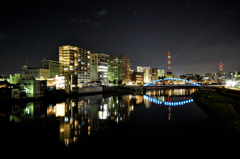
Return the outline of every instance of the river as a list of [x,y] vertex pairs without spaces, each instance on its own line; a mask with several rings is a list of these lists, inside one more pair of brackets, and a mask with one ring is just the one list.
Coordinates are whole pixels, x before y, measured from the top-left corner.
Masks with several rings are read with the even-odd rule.
[[190,96],[197,89],[166,89],[164,90],[154,90],[148,91],[144,94],[137,92],[133,94],[121,95],[107,95],[101,94],[89,96],[83,96],[76,98],[69,98],[61,102],[39,101],[17,104],[1,104],[0,116],[2,143],[3,151],[7,152],[27,155],[46,154],[56,156],[69,155],[75,155],[92,154],[100,154],[117,153],[117,156],[134,155],[158,155],[156,154],[175,156],[191,156],[192,154],[196,157],[203,156],[221,157],[225,155],[233,154],[238,145],[237,141],[232,144],[231,140],[237,140],[221,124],[217,123],[198,106]]

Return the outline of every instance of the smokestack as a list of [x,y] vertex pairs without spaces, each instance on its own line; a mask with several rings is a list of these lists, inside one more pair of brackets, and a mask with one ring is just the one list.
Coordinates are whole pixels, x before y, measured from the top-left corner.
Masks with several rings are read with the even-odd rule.
[[168,70],[167,74],[172,74],[171,69],[171,54],[172,53],[168,52]]
[[219,67],[220,73],[223,73],[223,71],[224,67],[223,69],[224,64],[221,62],[220,61]]

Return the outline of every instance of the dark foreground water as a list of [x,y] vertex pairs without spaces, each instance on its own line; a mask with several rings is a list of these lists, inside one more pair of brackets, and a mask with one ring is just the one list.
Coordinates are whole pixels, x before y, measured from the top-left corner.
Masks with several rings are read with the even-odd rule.
[[239,135],[229,130],[220,124],[214,121],[198,106],[195,103],[191,96],[195,89],[176,89],[174,90],[159,90],[146,92],[144,95],[140,93],[125,95],[102,95],[87,96],[70,99],[64,99],[60,102],[40,101],[26,103],[16,104],[1,103],[0,107],[1,141],[1,152],[9,157],[13,156],[30,158],[51,156],[52,157],[63,157],[61,156],[82,158],[87,156],[91,158],[96,157],[104,158],[127,157],[141,157],[144,155],[150,157],[164,158],[169,157],[191,157],[189,158],[210,157],[219,158],[239,155]]

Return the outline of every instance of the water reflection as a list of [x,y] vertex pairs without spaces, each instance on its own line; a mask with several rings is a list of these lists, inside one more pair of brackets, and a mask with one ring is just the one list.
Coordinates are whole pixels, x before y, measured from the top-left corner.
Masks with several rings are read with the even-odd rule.
[[198,89],[194,88],[192,89],[177,89],[159,90],[153,90],[146,92],[146,95],[143,95],[144,99],[144,103],[146,106],[146,108],[150,108],[151,104],[152,103],[169,106],[176,106],[183,105],[187,103],[193,102],[193,99],[191,98],[191,94],[195,92]]
[[193,89],[174,89],[158,90],[154,90],[146,92],[146,95],[151,96],[189,96],[197,90],[196,88],[191,88]]
[[195,92],[198,89],[192,88],[194,89],[178,89],[160,90],[154,90],[146,92],[146,95],[143,95],[145,107],[149,109],[152,103],[159,105],[168,106],[168,121],[171,121],[172,117],[172,108],[170,107],[177,106],[182,106],[189,103],[193,102],[193,100],[191,96],[191,94]]
[[113,96],[105,98],[101,95],[95,95],[97,96],[81,97],[74,99],[68,99],[64,102],[60,103],[56,103],[56,105],[49,104],[47,108],[47,117],[54,116],[59,119],[59,129],[60,139],[64,144],[68,146],[70,144],[79,140],[79,138],[91,135],[98,131],[108,129],[112,124],[116,124],[126,122],[130,119],[130,115],[133,110],[134,104],[132,103],[132,99],[138,99],[135,101],[139,101],[140,96],[130,96],[132,95],[124,96]]
[[193,102],[193,100],[190,95],[197,89],[175,89],[171,90],[155,90],[146,92],[146,95],[130,95],[104,97],[103,95],[98,95],[74,98],[70,99],[71,98],[66,99],[65,102],[56,103],[30,102],[23,106],[17,105],[13,105],[9,116],[10,122],[20,123],[26,122],[33,121],[37,119],[51,121],[55,121],[51,123],[57,124],[59,129],[56,131],[56,135],[59,135],[59,140],[67,146],[75,142],[79,142],[81,138],[85,138],[91,135],[94,135],[101,131],[108,130],[109,128],[118,124],[123,124],[129,121],[131,113],[134,111],[136,105],[144,104],[146,108],[150,108],[151,104],[158,104],[162,105],[169,106],[168,111],[168,117],[171,121],[171,106],[178,106]]
[[18,123],[23,122],[27,122],[35,117],[39,115],[40,102],[28,102],[30,103],[26,103],[24,107],[20,105],[16,104],[12,106],[11,113],[9,117],[11,123],[12,122]]
[[148,95],[143,95],[144,100],[150,101],[151,102],[155,104],[169,106],[181,106],[185,104],[193,102],[193,99],[188,99],[184,101],[170,102],[172,101],[164,101],[163,103],[164,98],[162,98],[162,101],[160,96],[160,100],[152,97],[146,96]]

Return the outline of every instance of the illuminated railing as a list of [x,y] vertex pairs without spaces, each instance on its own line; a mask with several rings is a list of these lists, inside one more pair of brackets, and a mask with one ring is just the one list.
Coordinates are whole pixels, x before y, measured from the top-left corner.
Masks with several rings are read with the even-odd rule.
[[148,95],[143,95],[143,98],[155,104],[169,106],[181,106],[186,104],[189,103],[193,102],[193,99],[189,99],[184,101],[173,102],[165,101],[164,102],[155,98],[147,96]]
[[200,84],[193,82],[192,82],[188,80],[177,78],[165,78],[163,79],[159,79],[148,83],[143,85],[144,86],[151,86],[152,83],[153,85],[153,83],[162,81],[169,80],[181,81],[192,84],[196,86],[202,86]]

